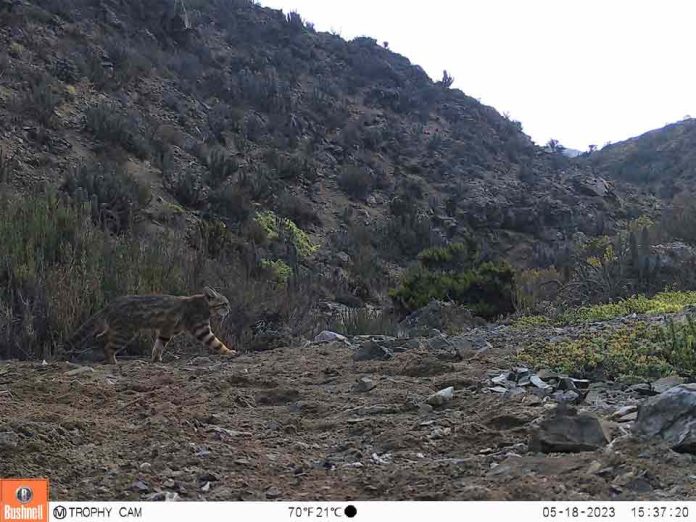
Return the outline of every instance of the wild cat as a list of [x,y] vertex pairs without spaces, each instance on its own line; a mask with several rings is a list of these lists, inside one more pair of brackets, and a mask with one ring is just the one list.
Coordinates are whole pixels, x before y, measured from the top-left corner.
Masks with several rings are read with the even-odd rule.
[[219,354],[228,355],[236,355],[236,351],[229,348],[213,334],[210,325],[211,313],[224,317],[231,311],[227,297],[206,286],[203,294],[190,296],[152,295],[140,295],[124,296],[114,299],[111,303],[88,319],[75,333],[67,344],[74,350],[81,347],[90,339],[99,339],[103,341],[103,349],[107,364],[116,364],[116,354],[131,342],[140,330],[148,329],[156,331],[156,339],[153,347],[151,361],[161,362],[164,349],[171,338],[184,331],[188,332],[201,342]]

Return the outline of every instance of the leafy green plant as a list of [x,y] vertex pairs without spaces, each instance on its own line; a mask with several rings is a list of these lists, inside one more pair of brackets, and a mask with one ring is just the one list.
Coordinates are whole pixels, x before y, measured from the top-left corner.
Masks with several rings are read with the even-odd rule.
[[284,237],[295,246],[299,255],[305,257],[313,254],[318,250],[318,246],[314,244],[306,233],[302,230],[292,221],[286,218],[280,218],[273,212],[269,210],[256,213],[255,221],[262,227],[269,241],[275,241],[282,240]]
[[390,295],[397,305],[406,311],[410,311],[423,307],[433,299],[449,301],[464,305],[475,314],[487,318],[491,318],[513,312],[513,287],[514,271],[506,262],[481,262],[477,260],[478,255],[471,245],[455,243],[444,247],[425,250],[419,256],[419,265],[405,274],[399,287],[391,291]]

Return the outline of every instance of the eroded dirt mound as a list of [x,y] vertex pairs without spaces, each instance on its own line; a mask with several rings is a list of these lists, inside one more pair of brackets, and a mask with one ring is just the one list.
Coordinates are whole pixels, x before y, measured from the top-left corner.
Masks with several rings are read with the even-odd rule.
[[[351,348],[341,343],[281,349],[229,359],[189,355],[157,365],[139,360],[120,362],[117,367],[96,364],[88,368],[62,363],[0,362],[0,476],[50,476],[52,498],[70,500],[205,499],[209,500],[268,499],[472,499],[696,499],[696,458],[658,445],[637,442],[615,430],[610,445],[600,450],[571,454],[537,454],[527,451],[530,432],[552,406],[505,399],[487,389],[487,371],[501,363],[494,349],[465,362],[449,362],[421,377],[413,369],[432,360],[432,355],[419,349],[397,354],[388,361],[353,362]],[[447,386],[455,386],[454,398],[438,409],[423,405],[428,396]]]

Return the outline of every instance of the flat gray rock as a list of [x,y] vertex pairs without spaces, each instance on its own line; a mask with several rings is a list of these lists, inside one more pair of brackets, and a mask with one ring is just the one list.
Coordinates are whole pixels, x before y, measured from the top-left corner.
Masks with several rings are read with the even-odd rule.
[[692,453],[696,454],[696,383],[675,386],[657,396],[651,397],[639,406],[637,418],[633,427],[633,431],[637,436],[649,438],[661,438],[671,445],[675,451]]
[[576,452],[596,450],[608,444],[609,438],[598,417],[588,412],[577,414],[573,408],[557,408],[552,415],[541,421],[538,428],[530,435],[529,450],[545,453],[560,452]]

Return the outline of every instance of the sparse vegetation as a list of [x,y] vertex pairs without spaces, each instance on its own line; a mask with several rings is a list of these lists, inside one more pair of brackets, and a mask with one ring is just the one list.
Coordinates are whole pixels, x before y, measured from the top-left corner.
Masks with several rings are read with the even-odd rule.
[[94,135],[96,139],[123,147],[126,151],[131,152],[142,158],[146,158],[150,151],[148,145],[141,132],[136,117],[132,114],[127,114],[114,104],[102,102],[87,109],[85,114],[87,127]]
[[357,199],[365,199],[371,192],[373,188],[373,179],[369,172],[357,166],[350,165],[344,168],[337,180],[340,188],[350,196]]
[[109,231],[119,233],[129,229],[132,225],[136,213],[150,200],[150,193],[147,187],[137,181],[122,168],[111,164],[92,163],[81,165],[69,172],[64,181],[63,190],[76,200],[82,202],[89,203],[93,221]]
[[70,204],[52,193],[17,197],[0,194],[0,212],[5,218],[0,221],[0,291],[0,358],[51,357],[68,334],[108,300],[119,295],[152,292],[182,293],[192,288],[197,275],[190,269],[194,265],[186,252],[173,248],[176,242],[164,240],[152,240],[142,244],[133,237],[114,237],[94,226],[90,219],[90,203]]
[[615,330],[608,330],[601,334],[587,332],[577,339],[533,344],[522,351],[521,360],[537,368],[551,368],[577,377],[623,381],[629,381],[652,379],[675,373],[690,377],[696,376],[696,324],[692,316],[687,316],[683,321],[668,320],[665,325],[655,324],[639,321]]
[[347,336],[362,335],[383,335],[398,336],[402,333],[402,329],[399,324],[397,318],[383,311],[366,308],[354,308],[341,313],[335,318],[331,320],[327,326],[329,330],[337,332]]

